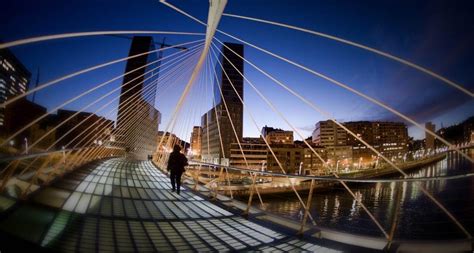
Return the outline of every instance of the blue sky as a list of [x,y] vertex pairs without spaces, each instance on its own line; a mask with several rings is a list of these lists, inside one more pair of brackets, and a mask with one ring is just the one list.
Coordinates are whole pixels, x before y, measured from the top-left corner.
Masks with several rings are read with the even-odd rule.
[[[474,18],[471,14],[474,8],[469,1],[366,1],[362,3],[354,1],[266,1],[230,0],[224,12],[273,20],[323,32],[371,46],[391,53],[428,68],[462,85],[470,90],[474,90],[474,48]],[[424,74],[371,53],[336,42],[291,30],[227,17],[223,17],[218,28],[336,79],[382,101],[422,123],[431,120],[437,124],[452,125],[474,114],[474,102],[472,98]],[[157,0],[129,1],[34,1],[18,0],[6,2],[0,27],[0,39],[6,41],[47,34],[104,30],[164,30],[204,32],[204,27],[161,4]],[[12,48],[14,52],[35,76],[37,67],[41,69],[42,82],[97,64],[127,56],[130,40],[105,36],[99,36],[46,42]],[[401,120],[384,110],[330,83],[246,46],[244,57],[273,75],[340,120]],[[325,118],[309,108],[248,65],[244,65],[245,74],[305,136],[309,136],[315,123]],[[65,100],[104,81],[123,73],[125,66],[124,62],[67,81],[37,94],[37,102],[51,108]],[[288,125],[268,108],[246,84],[244,94],[248,108],[256,116],[258,124],[290,129]],[[199,116],[210,108],[210,97],[203,102],[204,87],[197,85],[190,94],[190,101],[184,111],[189,113],[191,119],[180,118],[183,139],[193,124],[199,124]],[[185,82],[185,77],[174,89],[157,101],[157,107],[163,114],[163,128],[169,119],[172,108]],[[208,1],[177,1],[169,1],[204,21],[207,17]],[[68,109],[79,109],[92,99],[120,85],[119,81],[102,89],[90,98],[67,105]],[[246,111],[244,121],[244,136],[257,136],[258,132],[251,122]],[[197,36],[166,36],[168,42],[176,44],[199,39]],[[424,137],[421,131],[409,125],[409,133],[416,138]],[[218,33],[217,38],[223,41],[233,41]],[[164,36],[154,36],[157,41]]]

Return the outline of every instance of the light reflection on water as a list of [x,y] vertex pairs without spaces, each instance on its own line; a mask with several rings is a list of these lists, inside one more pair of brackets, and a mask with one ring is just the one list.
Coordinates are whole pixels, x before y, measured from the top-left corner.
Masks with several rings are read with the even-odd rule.
[[[396,207],[397,190],[400,190],[400,211],[398,215],[398,223],[395,238],[417,239],[440,238],[446,239],[453,238],[464,238],[464,235],[435,204],[422,193],[418,183],[408,182],[398,183],[393,182],[387,183],[353,184],[349,185],[358,200],[362,201],[388,233]],[[371,235],[382,236],[381,232],[359,204],[340,184],[331,191],[315,191],[312,202],[311,213],[318,225],[355,233]],[[433,195],[472,233],[474,233],[474,178],[465,178],[463,179],[431,181],[420,183]],[[449,153],[446,159],[412,172],[408,174],[413,177],[425,177],[442,176],[462,174],[474,171],[474,165],[456,153]],[[264,196],[266,210],[296,220],[301,220],[303,213],[303,209],[294,194],[289,193],[280,195]],[[474,150],[470,149],[470,156],[474,158]]]

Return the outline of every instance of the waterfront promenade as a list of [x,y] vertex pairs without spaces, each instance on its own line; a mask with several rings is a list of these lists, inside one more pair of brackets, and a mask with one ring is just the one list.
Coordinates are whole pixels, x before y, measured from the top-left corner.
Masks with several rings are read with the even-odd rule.
[[[310,180],[302,178],[293,178],[289,179],[285,177],[263,175],[259,175],[258,178],[266,182],[258,184],[259,195],[269,194],[286,193],[293,192],[293,187],[298,191],[308,191],[310,188]],[[343,178],[366,179],[376,178],[390,176],[399,176],[400,172],[389,164],[383,164],[376,168],[372,168],[368,169],[351,171],[344,173],[344,171],[340,171],[338,175]],[[399,163],[395,164],[403,171],[406,172],[435,163],[446,158],[447,153],[443,152],[429,157],[413,161],[409,161],[404,163]],[[239,184],[229,183],[225,180],[220,180],[218,191],[224,194],[232,191],[234,196],[249,196],[251,184]],[[217,177],[218,177],[220,172],[214,172],[205,168],[201,168],[199,171],[193,167],[188,174],[191,178],[190,182],[198,180],[201,184],[208,184]],[[322,181],[318,181],[314,186],[315,189],[320,190],[330,190],[335,185],[339,184],[338,182]],[[234,170],[228,169],[230,177],[231,178],[236,175]],[[333,176],[328,175],[327,178],[333,178]],[[238,178],[243,176],[239,173]],[[194,173],[200,173],[198,175]],[[201,175],[207,175],[204,177]]]

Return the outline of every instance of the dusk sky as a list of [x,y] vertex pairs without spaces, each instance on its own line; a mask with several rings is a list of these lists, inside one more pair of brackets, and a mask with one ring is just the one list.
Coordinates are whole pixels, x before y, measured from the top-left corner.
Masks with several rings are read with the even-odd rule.
[[[253,1],[229,0],[225,12],[281,22],[337,36],[385,51],[425,67],[458,83],[474,92],[474,15],[474,4],[470,1],[366,1],[362,4],[357,1]],[[458,123],[474,114],[474,100],[458,90],[413,69],[366,51],[323,38],[284,28],[222,16],[219,29],[329,76],[386,103],[423,124],[432,120],[438,127]],[[39,1],[18,0],[2,2],[2,21],[0,25],[0,40],[5,42],[35,36],[73,32],[115,30],[150,30],[194,32],[205,32],[205,27],[167,7],[157,0],[119,1]],[[95,36],[51,41],[16,47],[11,49],[32,73],[33,82],[40,67],[40,83],[98,64],[127,56],[131,40],[108,36]],[[341,121],[372,120],[403,121],[387,111],[345,90],[293,66],[246,46],[245,58],[273,75]],[[326,119],[246,64],[244,68],[245,74],[306,137],[310,135],[317,121]],[[120,63],[66,81],[37,93],[37,102],[51,108],[76,95],[124,72],[125,63]],[[244,99],[260,125],[289,129],[288,125],[267,107],[247,84],[244,89]],[[199,124],[201,115],[210,108],[210,100],[203,101],[204,87],[197,86],[190,95],[187,112],[193,118],[181,121],[183,138],[192,131],[192,125]],[[186,82],[185,77],[176,87],[157,99],[156,107],[163,113],[161,131],[169,120],[172,109]],[[203,21],[207,19],[208,1],[169,1]],[[92,100],[120,85],[120,80],[84,99],[65,107],[77,110]],[[203,36],[175,35],[155,35],[155,40],[160,41],[166,36],[167,43],[177,44],[204,38]],[[245,111],[244,122],[244,136],[258,136],[258,132]],[[409,125],[409,134],[417,139],[425,137],[423,132]],[[220,41],[234,41],[221,34],[215,34]],[[177,52],[170,50],[164,56]]]

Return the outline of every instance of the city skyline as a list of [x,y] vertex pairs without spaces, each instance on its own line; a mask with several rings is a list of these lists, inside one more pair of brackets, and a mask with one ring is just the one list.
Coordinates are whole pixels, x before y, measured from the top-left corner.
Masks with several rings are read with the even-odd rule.
[[[244,12],[241,6],[233,5],[231,0],[225,12],[259,17],[318,30],[374,46],[401,56],[438,71],[455,80],[472,90],[472,78],[467,71],[473,64],[473,52],[465,45],[472,40],[472,32],[460,28],[460,24],[473,18],[467,15],[470,6],[466,3],[451,6],[446,3],[423,4],[395,3],[390,6],[372,5],[378,12],[369,12],[367,6],[359,6],[343,1],[331,6],[323,3],[309,5],[317,12],[328,11],[328,15],[308,15],[309,11],[295,6],[291,7],[285,15],[288,5],[281,1],[274,5],[272,15],[256,13],[265,7],[265,3],[255,3],[253,10]],[[264,25],[223,17],[219,28],[244,38],[250,33],[254,34],[251,42],[318,69],[393,106],[423,124],[429,120],[440,127],[442,122],[445,126],[460,122],[469,116],[474,108],[474,102],[464,94],[424,75],[415,72],[401,65],[365,52],[329,41],[292,31],[268,27]],[[123,17],[137,17],[132,22],[110,25],[106,15],[100,17],[96,11],[89,8],[89,3],[74,3],[70,6],[65,6],[60,1],[51,3],[68,9],[75,8],[90,14],[90,18],[80,25],[70,26],[75,16],[67,17],[62,13],[52,14],[51,19],[35,20],[35,16],[43,16],[48,10],[48,5],[38,8],[37,13],[22,15],[21,8],[0,31],[8,36],[1,39],[5,41],[31,36],[37,25],[43,27],[35,32],[39,34],[51,34],[52,30],[44,31],[57,17],[65,22],[57,25],[53,32],[72,31],[129,28],[151,28],[155,25],[176,30],[202,32],[203,28],[154,2],[144,2],[134,7],[141,10],[139,14],[135,12],[125,12],[123,8],[124,2],[119,2],[112,8]],[[53,42],[44,43],[44,51],[32,46],[12,48],[14,52],[35,76],[39,66],[43,82],[91,65],[125,56],[131,40],[105,36],[95,38],[70,39],[62,46]],[[246,46],[246,58],[267,70],[305,95],[312,101],[332,113],[336,119],[343,121],[370,120],[401,121],[381,109],[336,87],[262,54]],[[267,89],[263,88],[266,95],[274,101],[276,105],[306,136],[310,135],[315,123],[326,118],[318,115],[277,88]],[[58,89],[38,92],[36,100],[48,108],[58,103],[53,99],[59,92],[69,97],[78,92],[74,87],[87,87],[123,71],[125,64],[118,65],[57,85]],[[244,95],[255,115],[260,115],[258,124],[290,129],[283,121],[276,118],[245,82]],[[246,76],[259,87],[277,87],[259,74],[249,64],[244,64]],[[178,3],[184,9],[205,21],[206,6]],[[258,130],[250,122],[248,114],[244,112],[244,136],[258,136]],[[174,102],[162,100],[156,103],[159,110],[163,110],[163,123],[170,119],[169,109]],[[434,31],[424,20],[428,12],[432,21],[442,17],[444,21]],[[409,125],[409,134],[417,139],[424,138],[424,132]],[[175,44],[197,38],[165,36]],[[331,16],[351,8],[354,12],[336,19]],[[156,20],[151,19],[154,8],[162,15]],[[450,60],[445,65],[441,62],[433,64],[437,57]],[[71,105],[65,109],[79,109],[83,101]],[[404,11],[403,15],[388,12],[390,8]],[[188,129],[179,133],[184,140],[190,134]],[[287,35],[295,36],[297,43],[284,39]],[[29,20],[39,21],[30,28],[26,26]],[[270,34],[276,34],[268,43],[263,41]],[[233,41],[218,34],[218,38],[223,41]],[[53,55],[55,60],[45,61],[47,55]],[[252,31],[262,28],[267,31],[256,33]],[[15,3],[8,3],[7,9],[15,7]],[[301,16],[290,15],[290,12],[300,12]],[[68,65],[68,59],[75,59],[74,64]],[[397,35],[399,31],[404,31],[405,37]],[[385,90],[378,90],[381,82]],[[385,14],[393,19],[384,20]],[[413,12],[417,8],[421,8],[421,12]],[[410,94],[421,94],[417,98]],[[22,26],[26,29],[12,29]],[[157,41],[163,37],[154,36]],[[446,5],[453,8],[443,9]],[[328,22],[321,22],[324,17]],[[88,49],[90,54],[84,54]]]
[[53,0],[42,2],[19,0],[0,4],[4,14],[0,28],[0,251],[102,252],[106,251],[147,252],[165,251],[218,252],[278,251],[299,252],[471,252],[473,248],[474,172],[474,68],[474,1],[365,1],[337,0],[328,2],[283,0],[139,0],[71,1]]

